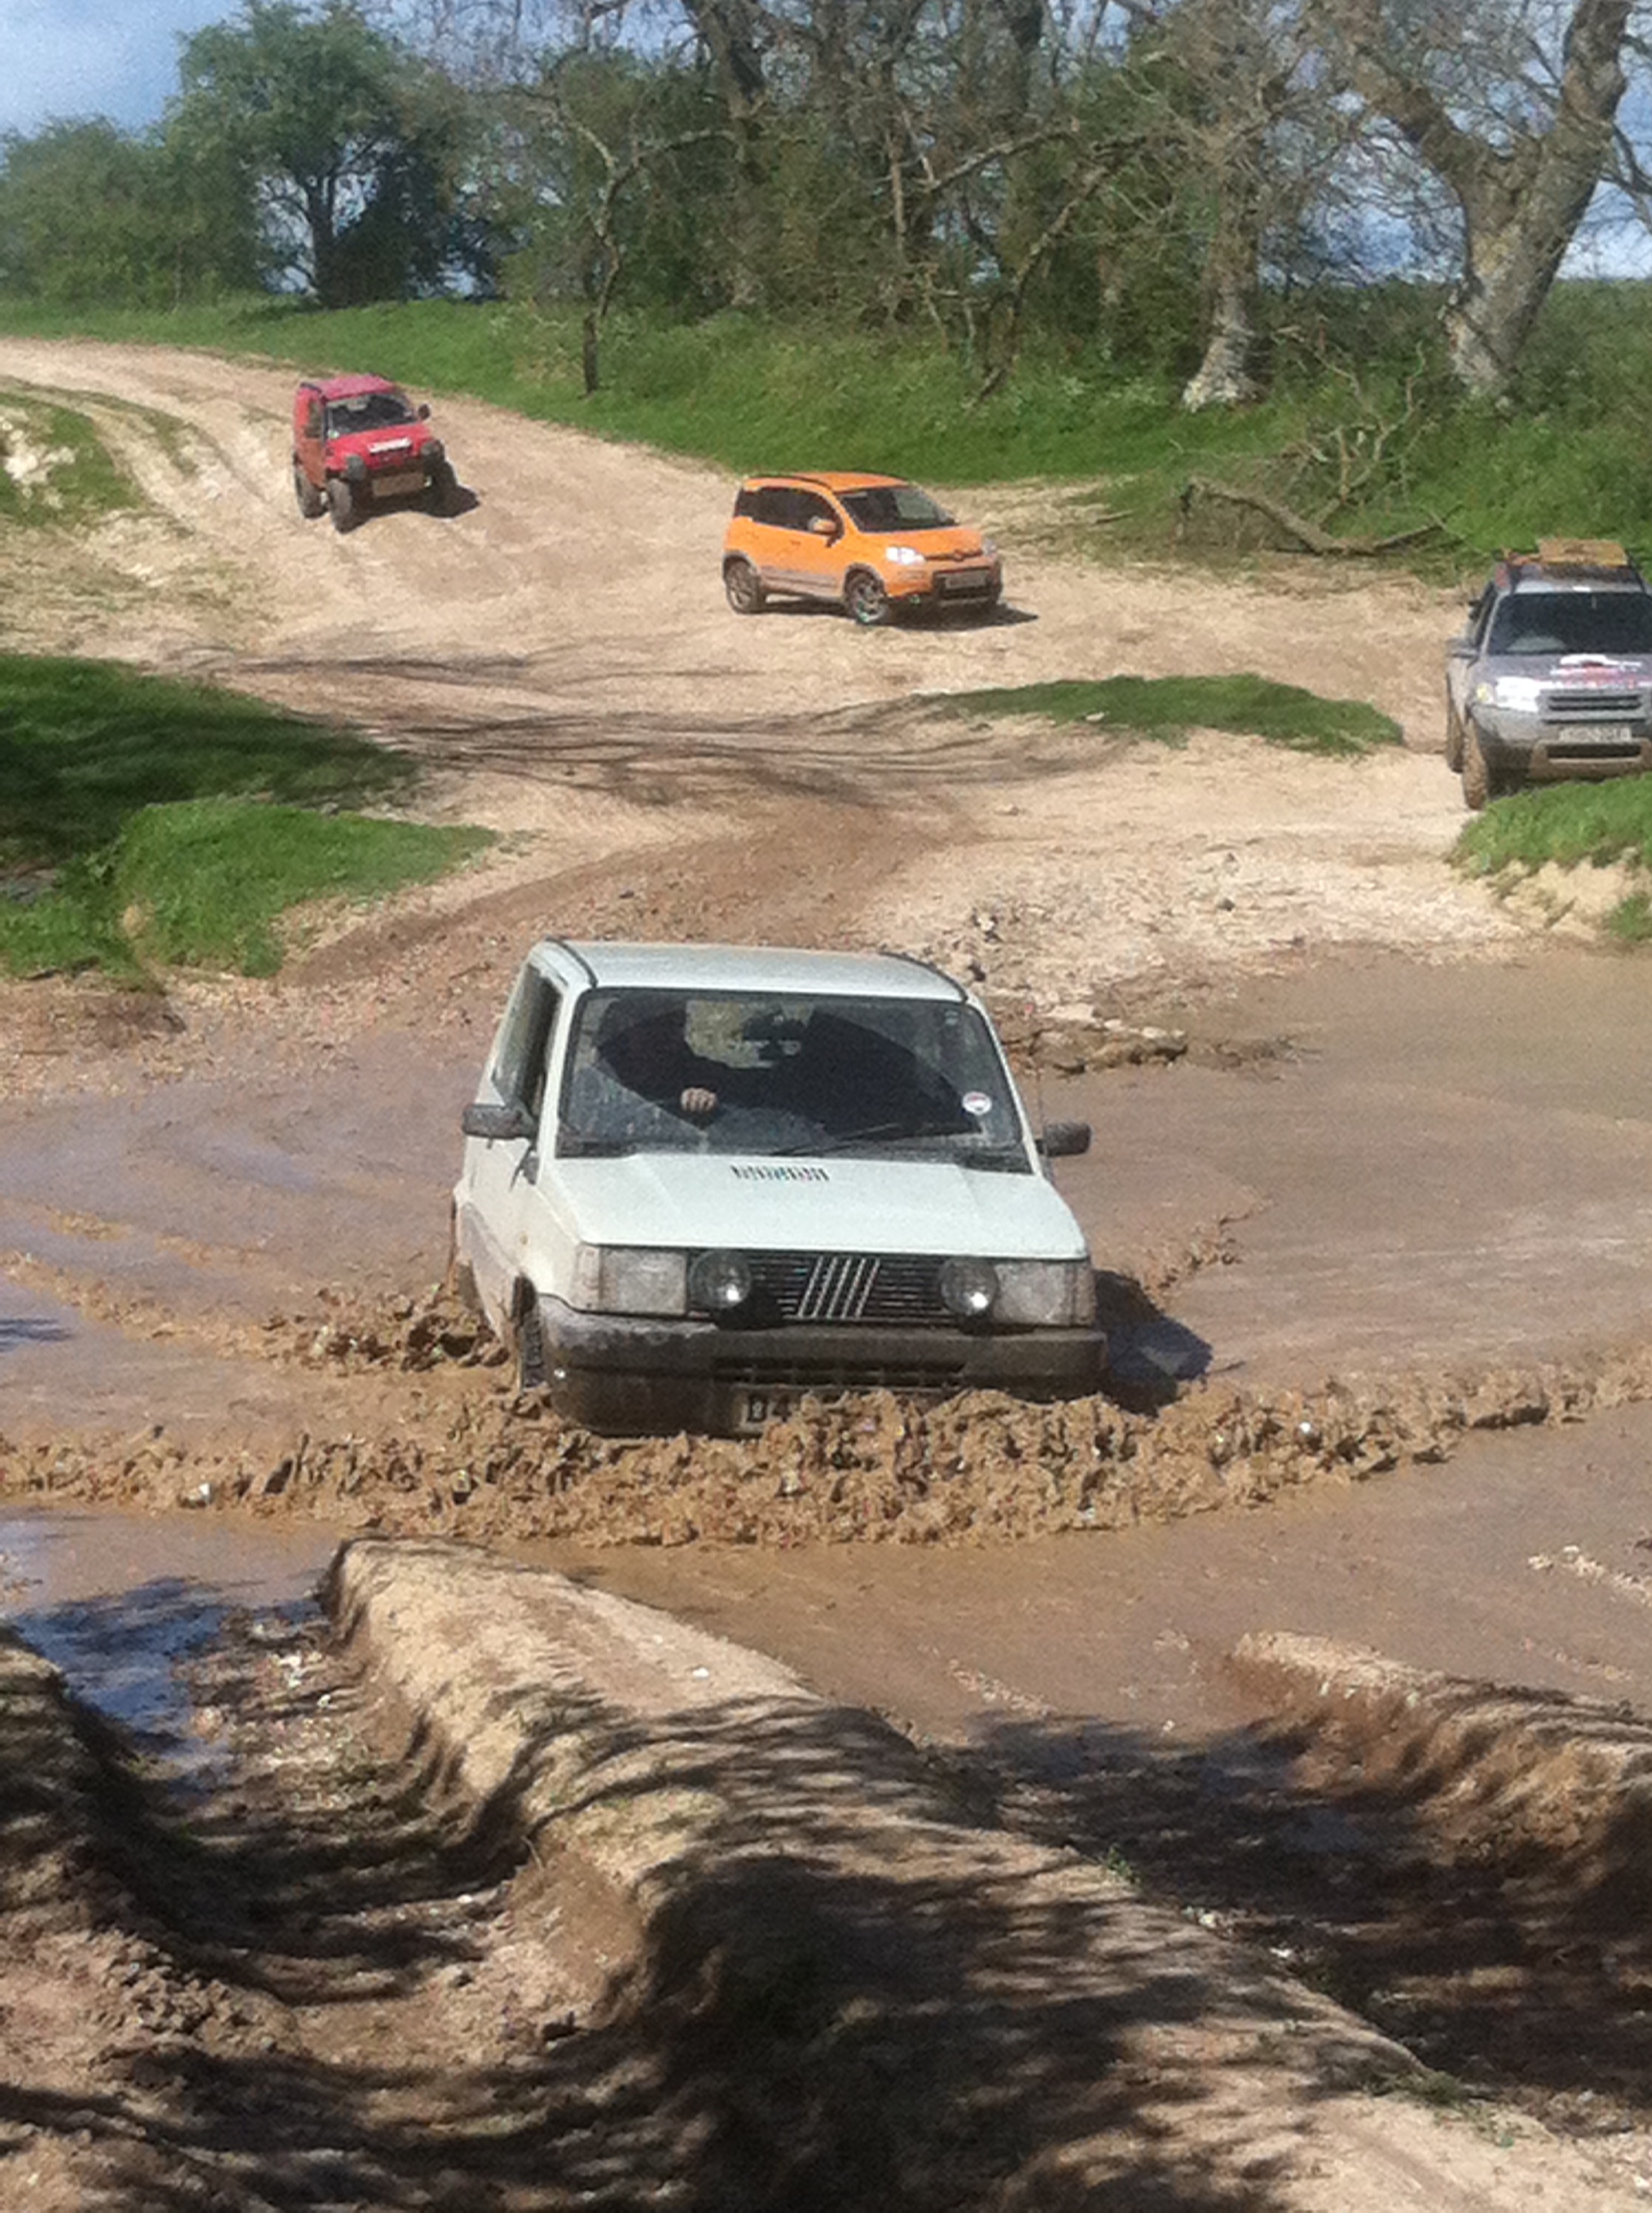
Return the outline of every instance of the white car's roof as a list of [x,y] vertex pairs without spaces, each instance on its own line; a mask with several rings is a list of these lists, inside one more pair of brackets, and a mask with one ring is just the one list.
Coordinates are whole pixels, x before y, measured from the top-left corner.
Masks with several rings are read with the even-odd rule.
[[546,939],[534,950],[535,960],[570,982],[588,986],[956,1000],[965,996],[960,986],[937,970],[915,960],[891,954],[868,954],[769,947]]

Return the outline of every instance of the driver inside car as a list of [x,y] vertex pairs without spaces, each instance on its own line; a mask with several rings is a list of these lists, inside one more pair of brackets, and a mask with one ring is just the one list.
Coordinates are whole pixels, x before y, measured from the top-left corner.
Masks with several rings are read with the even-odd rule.
[[593,1060],[576,1074],[570,1098],[570,1119],[580,1133],[593,1137],[632,1138],[660,1134],[686,1123],[707,1123],[718,1111],[721,1083],[729,1071],[697,1054],[686,1038],[686,1009],[682,1002],[661,995],[633,993],[617,997],[601,1014]]

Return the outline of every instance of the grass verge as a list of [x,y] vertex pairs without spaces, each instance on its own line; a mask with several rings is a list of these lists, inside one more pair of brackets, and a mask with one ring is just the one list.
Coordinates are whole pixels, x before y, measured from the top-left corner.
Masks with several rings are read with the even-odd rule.
[[1304,689],[1243,673],[1234,676],[1077,680],[926,697],[926,704],[952,714],[994,716],[1034,715],[1061,723],[1088,722],[1109,733],[1178,744],[1195,728],[1257,737],[1291,750],[1338,758],[1355,757],[1402,741],[1399,725],[1365,702],[1326,698]]
[[0,969],[21,976],[95,966],[131,978],[153,962],[233,966],[253,974],[273,973],[281,955],[275,921],[292,906],[322,896],[369,899],[445,873],[490,841],[487,832],[370,817],[357,810],[410,791],[414,766],[351,731],[311,723],[227,691],[137,674],[108,663],[0,655]]
[[0,384],[0,523],[24,527],[73,525],[140,505],[140,496],[108,451],[94,424],[83,414],[70,407]]
[[1533,789],[1493,804],[1466,825],[1456,843],[1454,857],[1466,873],[1492,876],[1511,869],[1530,874],[1551,863],[1565,869],[1632,860],[1652,873],[1652,776],[1631,776],[1595,783],[1560,783]]
[[[1494,802],[1465,826],[1453,850],[1453,862],[1464,873],[1490,880],[1523,881],[1549,866],[1569,871],[1588,867],[1605,868],[1624,863],[1652,878],[1652,776],[1631,776],[1596,783],[1563,783],[1530,789]],[[1603,935],[1627,948],[1652,942],[1652,892],[1633,889],[1603,914],[1600,925]]]

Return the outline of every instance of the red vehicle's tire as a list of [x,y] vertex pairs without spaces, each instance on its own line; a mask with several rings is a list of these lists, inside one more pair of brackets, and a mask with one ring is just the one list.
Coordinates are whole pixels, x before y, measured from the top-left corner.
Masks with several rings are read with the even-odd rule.
[[330,480],[328,490],[328,504],[334,529],[342,533],[352,528],[360,517],[360,507],[352,487],[344,478],[335,478]]
[[428,500],[431,511],[440,515],[451,516],[458,511],[459,484],[451,463],[443,460],[433,469],[429,482]]
[[307,520],[318,519],[325,510],[326,503],[324,493],[310,481],[298,464],[295,462],[293,472],[294,490],[297,505],[302,516]]

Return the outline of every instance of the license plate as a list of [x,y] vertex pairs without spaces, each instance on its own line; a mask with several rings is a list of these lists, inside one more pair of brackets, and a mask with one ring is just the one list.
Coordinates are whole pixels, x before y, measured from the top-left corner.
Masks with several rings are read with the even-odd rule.
[[978,572],[965,574],[942,574],[937,578],[938,588],[942,593],[980,594],[988,588],[989,580],[985,575]]
[[426,480],[423,471],[402,471],[381,475],[372,480],[375,497],[393,497],[407,495],[422,491]]
[[1567,744],[1596,745],[1603,747],[1632,746],[1640,743],[1641,734],[1632,726],[1618,724],[1582,724],[1568,726],[1564,733]]

